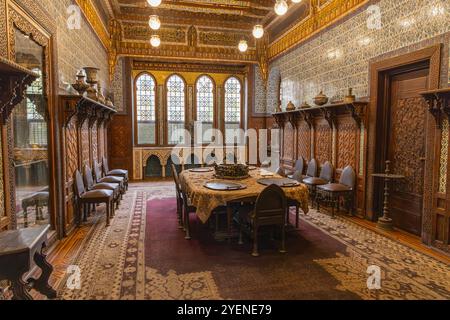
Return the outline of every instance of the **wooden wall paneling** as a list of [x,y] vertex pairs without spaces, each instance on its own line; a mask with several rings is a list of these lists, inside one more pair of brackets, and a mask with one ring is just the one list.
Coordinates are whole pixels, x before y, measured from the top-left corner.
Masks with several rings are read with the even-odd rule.
[[311,129],[309,125],[306,121],[302,120],[298,123],[297,130],[297,158],[304,157],[305,161],[309,161],[311,156]]
[[315,119],[314,132],[314,158],[317,160],[320,167],[327,161],[332,161],[332,129],[324,117]]

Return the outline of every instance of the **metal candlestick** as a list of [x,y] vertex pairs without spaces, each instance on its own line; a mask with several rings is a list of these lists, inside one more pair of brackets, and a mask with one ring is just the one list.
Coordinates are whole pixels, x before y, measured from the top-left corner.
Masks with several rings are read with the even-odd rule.
[[384,187],[384,198],[383,215],[378,221],[378,227],[385,230],[392,231],[394,226],[393,225],[393,221],[390,215],[389,210],[390,182],[394,180],[398,180],[406,178],[405,176],[392,174],[390,172],[390,167],[391,161],[386,161],[386,169],[384,174],[373,174],[372,176],[375,178],[379,178],[384,179],[385,186]]

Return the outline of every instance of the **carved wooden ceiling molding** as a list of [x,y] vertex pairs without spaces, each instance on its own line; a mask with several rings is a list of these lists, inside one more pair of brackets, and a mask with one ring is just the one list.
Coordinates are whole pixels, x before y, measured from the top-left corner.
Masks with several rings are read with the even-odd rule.
[[190,72],[216,73],[231,74],[239,74],[246,75],[249,71],[248,66],[244,65],[224,65],[208,64],[192,63],[162,62],[142,60],[133,60],[133,70],[143,71],[147,70],[158,71]]

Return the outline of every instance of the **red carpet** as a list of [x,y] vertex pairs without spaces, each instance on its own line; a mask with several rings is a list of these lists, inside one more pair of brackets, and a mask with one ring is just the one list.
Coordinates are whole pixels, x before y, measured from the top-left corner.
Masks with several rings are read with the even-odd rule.
[[278,253],[278,241],[261,243],[261,257],[255,259],[250,255],[251,249],[251,243],[249,239],[245,240],[245,245],[223,243],[215,241],[208,227],[201,224],[192,214],[191,223],[193,240],[187,242],[184,238],[184,233],[177,228],[176,207],[175,199],[164,200],[152,200],[147,203],[147,215],[145,257],[146,266],[155,269],[164,274],[174,271],[178,274],[186,274],[204,272],[211,272],[221,297],[225,299],[358,299],[358,296],[350,292],[335,290],[340,283],[323,269],[315,260],[333,258],[339,253],[345,253],[345,246],[321,231],[305,223],[301,224],[300,231],[292,231],[288,233],[287,242],[288,255]]

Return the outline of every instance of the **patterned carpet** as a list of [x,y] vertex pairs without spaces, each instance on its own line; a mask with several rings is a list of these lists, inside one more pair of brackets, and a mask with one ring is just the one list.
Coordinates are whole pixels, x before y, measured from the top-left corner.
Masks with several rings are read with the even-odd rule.
[[[277,242],[263,243],[260,258],[256,259],[250,256],[251,245],[247,239],[245,246],[214,241],[208,228],[193,220],[193,241],[185,241],[183,233],[178,230],[175,212],[174,190],[170,183],[132,185],[110,228],[106,229],[102,214],[73,264],[80,267],[82,278],[81,290],[69,290],[64,284],[59,291],[61,299],[155,300],[160,299],[324,299],[331,300],[356,299],[450,299],[450,267],[447,265],[343,219],[332,219],[325,215],[313,211],[307,216],[302,216],[301,230],[289,232],[287,243],[288,255],[282,255],[277,252]],[[380,266],[382,274],[381,290],[367,290],[367,268],[371,265]]]

